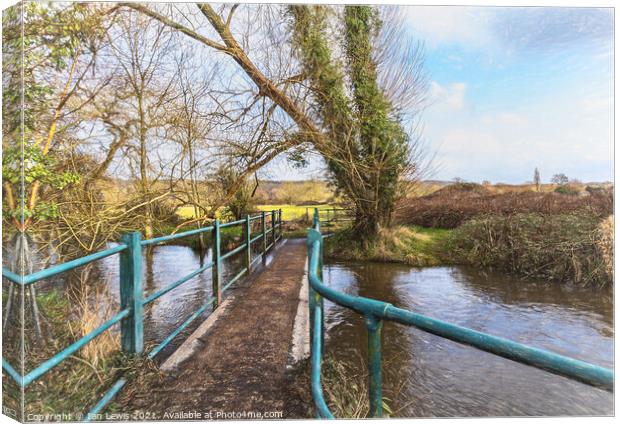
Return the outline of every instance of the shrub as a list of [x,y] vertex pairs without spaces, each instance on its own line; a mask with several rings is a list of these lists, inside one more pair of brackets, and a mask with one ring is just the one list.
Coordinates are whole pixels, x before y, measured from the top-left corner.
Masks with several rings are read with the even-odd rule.
[[[530,213],[507,216],[489,216],[472,219],[453,231],[449,244],[450,249],[458,262],[509,272],[525,277],[600,286],[612,285],[613,277],[610,267],[613,245],[613,231],[609,229],[609,224],[600,224],[600,219],[590,213],[549,215]],[[605,241],[601,241],[601,232],[605,233]]]
[[458,184],[446,187],[430,195],[414,199],[406,199],[397,206],[394,218],[395,223],[418,225],[426,227],[455,228],[471,218],[487,215],[494,215],[507,216],[522,213],[561,214],[581,212],[592,214],[602,219],[613,213],[613,194],[611,190],[592,191],[589,195],[581,196],[569,196],[557,193],[527,191],[521,192],[509,192],[494,194],[483,186]]
[[554,189],[555,194],[556,193],[568,195],[579,195],[579,190],[574,187],[570,185],[560,185]]
[[600,223],[597,229],[598,231],[598,236],[596,239],[596,244],[604,266],[610,280],[613,280],[614,254],[614,218],[612,214]]

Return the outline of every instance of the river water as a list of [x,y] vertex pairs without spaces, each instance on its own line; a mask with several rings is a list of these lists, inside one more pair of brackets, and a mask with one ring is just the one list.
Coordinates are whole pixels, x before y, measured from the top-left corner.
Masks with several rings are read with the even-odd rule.
[[[360,263],[327,263],[324,272],[324,279],[327,285],[350,294],[379,299],[422,314],[607,367],[613,367],[613,296],[610,290],[605,291],[543,282],[526,282],[500,274],[488,273],[465,267],[435,267],[418,269],[396,264]],[[395,416],[408,417],[607,415],[613,414],[613,397],[611,393],[499,357],[395,323],[385,323],[383,329],[383,355],[384,395]],[[364,369],[366,354],[366,332],[363,320],[355,313],[325,300],[326,354],[349,364],[351,369]]]
[[[330,286],[350,294],[375,298],[412,311],[607,367],[613,367],[613,297],[611,291],[540,282],[530,282],[464,267],[433,267],[420,269],[396,264],[362,263],[326,263],[323,280]],[[383,355],[384,395],[395,417],[457,416],[492,416],[613,415],[613,397],[610,393],[398,324],[385,323],[383,329]],[[152,346],[160,342],[211,297],[211,271],[207,270],[145,308],[145,343]],[[352,369],[365,370],[366,330],[362,319],[350,310],[325,301],[326,353],[350,365]],[[143,278],[146,296],[166,286],[211,260],[211,252],[200,253],[186,246],[166,245],[143,250]],[[98,300],[114,311],[118,310],[118,254],[97,262],[94,278],[105,297]],[[227,281],[243,267],[243,254],[224,261],[223,281]],[[177,338],[160,356],[164,356],[180,344],[194,325]],[[260,243],[256,243],[252,258],[256,257]],[[223,253],[235,247],[222,248]]]
[[[144,341],[147,347],[156,345],[162,341],[212,297],[212,267],[169,292],[145,307]],[[208,249],[202,253],[187,246],[173,245],[164,245],[142,250],[142,276],[144,297],[164,288],[195,270],[212,261],[212,250]],[[113,255],[97,262],[96,273],[99,286],[105,288],[105,302],[111,304],[113,310],[117,310],[119,298],[119,255]],[[243,251],[224,260],[222,264],[222,286],[226,285],[233,277],[245,267]],[[182,343],[185,337],[202,321],[209,315],[211,308],[171,342],[159,356],[161,358],[166,356]],[[252,261],[260,254],[260,242],[253,245]],[[222,248],[222,254],[238,246],[237,243]],[[234,291],[234,285],[222,295],[224,299]],[[272,258],[269,253],[266,257],[267,266]],[[254,267],[261,266],[260,260],[255,263]]]

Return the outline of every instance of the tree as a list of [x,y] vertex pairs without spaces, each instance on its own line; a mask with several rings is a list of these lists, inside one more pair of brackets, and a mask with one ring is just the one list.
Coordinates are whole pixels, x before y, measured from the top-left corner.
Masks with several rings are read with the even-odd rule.
[[[321,117],[330,141],[314,146],[327,162],[332,181],[339,192],[355,205],[355,233],[362,238],[373,238],[377,233],[379,225],[389,224],[395,201],[399,179],[408,162],[408,137],[403,129],[398,115],[378,84],[377,62],[373,54],[373,43],[382,25],[376,10],[367,6],[345,6],[343,19],[345,31],[344,44],[347,78],[343,75],[344,71],[330,50],[326,24],[331,9],[323,6],[290,6],[293,17],[293,39],[298,51],[304,72],[311,83],[315,106]],[[346,80],[350,81],[350,88],[345,85]],[[349,99],[348,92],[353,93]]]
[[3,13],[3,35],[5,59],[3,65],[3,123],[4,149],[3,164],[4,216],[13,218],[13,222],[19,231],[24,232],[34,220],[46,220],[58,216],[57,204],[50,200],[51,195],[78,181],[81,176],[59,168],[59,148],[64,142],[58,138],[59,128],[91,99],[77,104],[71,104],[79,92],[80,85],[94,64],[97,45],[105,33],[105,26],[101,23],[106,13],[82,4],[63,6],[26,2]]
[[236,187],[233,197],[227,202],[226,206],[234,218],[235,220],[242,219],[244,216],[252,211],[254,205],[253,198],[257,185],[252,186],[249,182],[245,181],[239,187],[238,182],[240,180],[238,171],[237,171],[229,165],[225,165],[218,170],[216,181],[217,185],[222,191],[227,192],[232,185]]
[[554,174],[551,179],[552,183],[561,185],[565,185],[569,183],[569,179],[566,175],[562,173],[557,173],[559,174]]
[[[419,81],[419,71],[409,77],[413,84],[404,84],[380,85],[379,64],[385,67],[386,59],[399,49],[385,50],[381,55],[374,45],[382,27],[375,11],[368,7],[345,8],[343,20],[345,24],[345,37],[343,44],[351,83],[349,99],[339,67],[333,64],[329,45],[326,41],[326,29],[325,8],[293,8],[294,21],[307,18],[311,31],[306,31],[302,25],[294,24],[298,31],[294,36],[299,46],[303,72],[285,77],[273,78],[269,63],[254,64],[246,40],[240,45],[231,28],[238,5],[220,7],[219,14],[210,4],[198,4],[198,9],[218,35],[219,41],[212,39],[193,29],[196,25],[192,19],[187,25],[179,23],[177,14],[171,17],[139,4],[125,3],[130,7],[232,58],[259,90],[257,97],[268,98],[296,124],[297,131],[268,146],[259,160],[248,166],[240,176],[240,182],[279,154],[308,144],[326,158],[336,187],[355,204],[357,234],[363,237],[371,237],[376,234],[379,224],[388,224],[398,190],[398,179],[409,166],[409,137],[402,127],[398,109],[390,104],[385,94],[404,93],[393,87],[414,87],[420,93],[413,93],[416,102],[421,99],[422,87],[414,82]],[[408,59],[418,71],[421,58],[417,53]],[[273,54],[267,50],[261,58],[269,59]],[[405,74],[392,73],[394,82]],[[316,100],[309,104],[304,101],[314,95]],[[305,89],[306,82],[312,83],[310,90]],[[236,188],[232,186],[229,195],[235,194]],[[273,26],[265,29],[267,34],[271,33]],[[390,72],[383,72],[382,76],[390,76]],[[308,68],[316,71],[307,75]],[[308,54],[312,49],[318,55]],[[328,71],[322,76],[321,68]]]
[[[91,99],[79,99],[80,86],[94,66],[96,52],[106,30],[102,22],[106,15],[96,7],[79,4],[69,6],[31,2],[24,2],[3,12],[3,195],[3,216],[8,228],[18,230],[13,238],[11,271],[23,274],[35,272],[35,263],[32,255],[36,247],[31,228],[33,222],[42,223],[60,218],[58,200],[66,189],[78,182],[81,175],[63,166],[66,159],[65,147],[71,143],[68,129],[77,127],[73,118]],[[12,317],[11,305],[20,301],[16,298],[26,296],[25,288],[16,291],[11,283],[6,304],[4,327]],[[41,338],[42,334],[34,284],[28,290],[36,335]]]
[[534,172],[534,176],[533,181],[534,184],[537,192],[539,192],[541,188],[541,179],[539,171],[537,167],[536,167]]
[[143,205],[144,229],[146,238],[153,238],[153,196],[151,188],[153,180],[149,152],[153,150],[152,144],[161,138],[161,131],[167,122],[169,115],[167,109],[174,98],[173,85],[177,80],[172,74],[166,72],[166,59],[172,52],[171,31],[165,26],[139,15],[132,14],[121,21],[124,37],[115,43],[111,43],[114,56],[122,70],[121,76],[126,81],[129,100],[125,102],[128,107],[125,113],[133,118],[135,123],[132,127],[131,139],[135,141],[137,156],[137,174],[139,183],[140,201]]

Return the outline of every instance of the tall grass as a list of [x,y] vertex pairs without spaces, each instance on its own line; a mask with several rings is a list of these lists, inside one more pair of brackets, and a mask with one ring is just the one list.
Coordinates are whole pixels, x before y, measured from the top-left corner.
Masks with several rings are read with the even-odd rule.
[[[367,418],[370,412],[367,363],[359,352],[346,361],[339,360],[332,354],[325,355],[322,361],[321,372],[321,382],[324,398],[330,410],[336,418],[351,419]],[[308,413],[313,414],[315,410],[312,395],[308,389],[311,383],[310,370],[310,360],[306,359],[298,364],[294,372],[294,389],[296,394],[305,405]],[[389,406],[390,400],[384,396],[383,401],[383,417],[387,418],[393,414],[391,407]]]
[[549,215],[529,213],[506,216],[489,216],[472,219],[453,231],[449,243],[450,252],[458,262],[513,273],[524,277],[598,286],[610,286],[613,281],[613,272],[611,267],[613,251],[613,217],[608,218],[602,223],[596,215],[584,213]]
[[[107,295],[98,287],[93,288],[88,285],[84,285],[79,291],[73,291],[70,295],[72,303],[76,311],[77,319],[73,320],[69,326],[72,338],[77,339],[85,336],[98,328],[113,316],[113,312],[111,307],[111,303],[106,297]],[[94,339],[80,350],[80,356],[95,368],[102,362],[114,353],[119,350],[120,342],[120,337],[117,331],[106,331]]]

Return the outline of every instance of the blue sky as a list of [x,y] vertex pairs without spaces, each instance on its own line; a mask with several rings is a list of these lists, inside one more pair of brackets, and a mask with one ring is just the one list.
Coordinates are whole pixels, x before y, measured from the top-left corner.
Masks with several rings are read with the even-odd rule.
[[[437,170],[430,178],[448,180],[458,177],[471,181],[484,181],[518,183],[531,180],[535,166],[539,168],[544,182],[557,172],[585,181],[613,180],[613,64],[613,13],[611,9],[577,8],[422,6],[403,6],[402,11],[406,16],[413,37],[425,41],[426,67],[430,83],[428,104],[422,116],[423,134],[427,149],[435,155],[434,166]],[[316,160],[303,174],[290,169],[280,161],[265,171],[272,177],[301,178],[320,175],[320,161]]]

